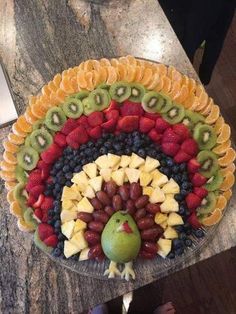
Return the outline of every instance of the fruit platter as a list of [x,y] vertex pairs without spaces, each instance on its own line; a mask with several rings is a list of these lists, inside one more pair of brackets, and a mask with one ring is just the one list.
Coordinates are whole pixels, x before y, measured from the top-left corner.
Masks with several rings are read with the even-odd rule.
[[151,274],[158,274],[184,260],[209,242],[210,236],[223,216],[232,194],[235,167],[234,162],[236,154],[231,145],[231,130],[220,113],[220,109],[208,95],[201,84],[177,71],[174,67],[136,58],[132,56],[97,60],[88,60],[55,76],[50,82],[43,87],[39,95],[30,97],[25,113],[18,118],[3,145],[5,149],[1,163],[1,176],[5,181],[10,213],[15,216],[19,231],[32,233],[35,246],[66,267],[82,274],[102,278],[133,279],[145,269]]

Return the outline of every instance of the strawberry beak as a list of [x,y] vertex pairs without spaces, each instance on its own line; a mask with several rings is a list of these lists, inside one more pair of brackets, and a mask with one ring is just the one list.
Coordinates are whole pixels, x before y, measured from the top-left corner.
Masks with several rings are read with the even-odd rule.
[[123,223],[122,228],[123,226],[123,231],[129,234],[132,233],[133,233],[133,232],[127,221]]

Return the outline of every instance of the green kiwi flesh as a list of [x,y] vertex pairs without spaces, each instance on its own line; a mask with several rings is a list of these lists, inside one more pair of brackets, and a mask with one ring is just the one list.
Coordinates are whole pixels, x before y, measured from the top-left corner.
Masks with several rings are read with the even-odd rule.
[[131,90],[131,96],[129,98],[130,101],[139,103],[141,102],[144,95],[146,91],[143,85],[136,83],[132,83],[130,84]]
[[17,161],[19,165],[20,166],[24,169],[26,170],[30,170],[34,169],[39,159],[39,155],[37,151],[31,147],[27,147],[25,146],[18,152],[17,157]]
[[102,83],[98,85],[97,88],[100,89],[104,89],[108,91],[108,93],[111,85],[109,85],[105,83]]
[[89,96],[89,92],[85,90],[81,90],[81,91],[75,94],[74,94],[68,98],[75,98],[81,100],[81,101],[85,98]]
[[199,152],[197,156],[197,160],[201,165],[201,167],[199,171],[201,174],[208,178],[212,177],[218,170],[219,166],[218,165],[217,156],[212,152],[207,150],[203,150]]
[[87,97],[83,99],[82,102],[84,110],[84,114],[87,116],[93,112],[94,112],[94,108],[90,101],[89,102],[89,98]]
[[200,122],[204,122],[204,117],[201,115],[197,113],[193,112],[189,110],[185,110],[185,115],[182,121],[182,123],[189,127],[192,130],[197,123]]
[[63,125],[66,121],[67,120],[65,115],[62,109],[58,107],[54,107],[50,109],[49,109],[46,115],[45,122],[46,126],[50,129],[54,131],[59,131],[62,127]]
[[21,166],[17,165],[15,171],[16,178],[18,182],[26,184],[27,183],[28,177],[27,173]]
[[62,109],[67,117],[72,118],[78,118],[82,115],[83,111],[83,105],[81,101],[81,100],[74,98],[68,98],[62,106]]
[[209,192],[207,196],[203,199],[202,204],[198,209],[197,207],[197,212],[200,214],[208,214],[212,212],[215,208],[216,204],[216,197],[214,192]]
[[220,173],[219,171],[215,173],[206,183],[204,187],[209,191],[214,191],[219,189],[223,181],[223,177]]
[[193,138],[198,142],[199,147],[201,150],[206,149],[210,149],[214,147],[216,143],[216,140],[217,138],[213,128],[211,126],[204,124],[197,124],[194,128],[193,134]]
[[185,113],[184,107],[180,105],[174,104],[173,104],[170,110],[163,114],[164,119],[169,122],[169,123],[174,124],[181,122],[183,120]]
[[118,82],[117,82],[111,85],[109,91],[111,98],[112,99],[116,100],[116,101],[121,103],[122,102],[129,98],[131,95],[131,87],[129,83],[122,81]]
[[26,209],[26,205],[27,199],[25,195],[24,196],[25,190],[25,184],[23,183],[18,183],[15,187],[13,191],[14,198],[18,201],[22,208],[22,209]]
[[46,253],[50,253],[49,254],[52,252],[53,248],[48,246],[40,239],[38,231],[38,228],[36,228],[34,235],[34,242],[37,247]]
[[53,141],[53,139],[50,133],[45,130],[41,129],[40,129],[32,132],[30,136],[30,141],[31,145],[36,151],[41,152],[48,148],[52,143]]
[[161,93],[159,93],[159,99],[157,107],[157,111],[161,113],[165,113],[169,111],[172,107],[172,102],[170,98],[165,95]]
[[35,229],[37,228],[38,224],[36,220],[36,219],[33,218],[34,210],[33,212],[32,208],[27,208],[25,211],[23,216],[26,223],[32,227],[32,229],[36,230]]
[[150,91],[146,93],[145,93],[142,99],[142,105],[143,109],[147,112],[154,113],[158,111],[158,104],[160,100],[160,94],[154,91]]
[[94,111],[101,111],[105,109],[109,106],[110,100],[109,92],[104,89],[96,89],[92,91],[89,96],[88,99],[91,105],[94,109]]

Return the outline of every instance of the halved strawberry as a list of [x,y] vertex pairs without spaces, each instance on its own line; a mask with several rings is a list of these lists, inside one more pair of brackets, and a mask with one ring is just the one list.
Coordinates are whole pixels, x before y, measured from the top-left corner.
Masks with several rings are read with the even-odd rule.
[[181,141],[183,141],[188,138],[190,138],[191,135],[189,130],[188,127],[181,123],[173,125],[173,131],[181,137]]
[[156,119],[156,123],[155,126],[156,130],[160,133],[162,133],[167,129],[171,127],[171,125],[165,120],[162,118],[160,117]]
[[108,121],[103,123],[101,126],[105,131],[110,132],[114,131],[116,126],[117,120],[112,118],[113,119],[108,120]]
[[188,171],[191,173],[195,173],[199,170],[201,166],[199,162],[198,163],[197,159],[193,158],[190,160],[189,161],[187,165]]
[[83,116],[79,116],[81,117],[77,119],[77,127],[78,125],[84,127],[86,129],[91,126],[89,125],[88,121],[88,117],[84,115],[81,115]]
[[101,126],[97,126],[93,128],[88,131],[89,136],[94,139],[98,139],[100,138],[102,134],[102,130]]
[[34,210],[33,216],[37,217],[35,218],[38,219],[40,221],[42,221],[43,215],[43,214],[40,208],[38,208]]
[[191,225],[194,229],[200,228],[201,227],[201,223],[199,221],[195,212],[192,212],[190,216],[189,216],[187,220]]
[[58,239],[56,235],[54,234],[50,236],[43,241],[46,245],[54,248],[56,247],[58,243]]
[[194,187],[193,192],[194,193],[202,199],[208,195],[208,190],[202,187]]
[[28,199],[27,200],[27,205],[32,207],[33,205],[33,204],[38,200],[34,198],[33,195],[29,195]]
[[42,160],[40,159],[37,164],[37,168],[41,170],[45,170],[43,169],[48,170],[50,171],[51,167],[51,165],[46,163]]
[[118,120],[119,116],[119,111],[114,109],[115,110],[111,110],[105,114],[105,116],[107,120],[113,119]]
[[176,155],[175,154],[174,160],[176,163],[180,163],[185,162],[191,159],[191,156],[187,154],[183,151],[180,149]]
[[154,129],[155,124],[155,120],[154,122],[153,120],[146,117],[141,117],[139,123],[139,128],[140,132],[144,133],[148,133],[153,127]]
[[169,128],[164,131],[162,139],[162,143],[166,143],[166,142],[170,143],[170,142],[179,144],[181,141],[181,137],[177,134],[174,132],[172,128]]
[[50,145],[48,149],[41,153],[41,157],[43,161],[49,164],[51,164],[60,157],[63,151],[62,148],[57,145],[57,144],[54,143]]
[[111,100],[111,101],[108,108],[107,107],[104,111],[105,114],[109,112],[110,111],[116,109],[114,110],[119,110],[119,105],[115,100]]
[[173,157],[176,155],[180,148],[180,145],[176,143],[162,143],[161,148],[162,146],[162,151],[166,154]]
[[70,133],[67,135],[66,140],[68,144],[68,145],[72,146],[71,145],[75,146],[86,143],[89,139],[86,129],[81,125],[82,126],[79,126]]
[[65,134],[61,133],[62,132],[57,132],[54,136],[54,142],[58,145],[63,148],[67,146],[66,138]]
[[135,116],[127,116],[123,117],[118,120],[118,128],[124,132],[131,132],[137,130],[139,125],[139,116],[133,115]]
[[41,171],[40,169],[36,169],[34,170],[30,173],[28,178],[28,182],[33,183],[35,185],[37,185],[41,183],[42,182],[42,178]]
[[77,121],[75,119],[69,118],[65,123],[60,131],[62,133],[66,135],[67,135],[77,127],[78,125]]
[[104,115],[103,113],[99,111],[96,111],[92,113],[88,116],[88,122],[91,127],[95,127],[100,125],[102,124],[104,119]]
[[39,195],[43,193],[45,188],[44,185],[36,185],[38,186],[34,186],[29,192],[29,194],[35,198],[36,199],[38,199]]
[[139,103],[135,103],[128,100],[127,100],[123,102],[120,108],[121,115],[124,117],[125,116],[137,116],[141,117],[144,113],[144,111],[142,107]]
[[186,197],[185,199],[188,209],[193,210],[194,210],[201,205],[202,199],[200,197],[193,193],[189,193]]
[[146,112],[145,111],[144,116],[155,121],[158,120],[156,119],[160,117],[160,114],[158,113],[152,113]]
[[193,139],[190,138],[185,140],[184,141],[181,146],[181,149],[186,153],[192,156],[192,157],[197,155],[198,151],[199,151],[197,142]]
[[42,206],[40,206],[43,211],[47,211],[52,208],[53,208],[53,204],[54,200],[52,197],[45,197],[41,205]]
[[49,237],[54,234],[54,230],[52,226],[48,224],[44,223],[42,223],[38,225],[38,230],[39,238],[43,241]]
[[44,199],[44,195],[42,194],[40,194],[37,200],[33,205],[34,208],[39,208],[41,205]]
[[148,134],[148,135],[152,140],[153,141],[156,143],[160,144],[161,143],[162,135],[162,134],[157,132],[155,128],[153,128]]
[[202,175],[199,173],[195,173],[192,178],[191,181],[193,185],[194,186],[195,186],[199,187],[203,185],[207,182],[207,178],[206,178]]

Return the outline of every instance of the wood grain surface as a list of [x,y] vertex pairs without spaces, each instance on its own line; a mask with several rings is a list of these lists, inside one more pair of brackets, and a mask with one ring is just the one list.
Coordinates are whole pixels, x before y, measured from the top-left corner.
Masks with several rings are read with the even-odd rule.
[[[29,95],[37,93],[40,88],[56,74],[89,58],[111,57],[119,55],[132,54],[136,56],[151,59],[175,66],[179,70],[196,79],[196,74],[165,17],[157,1],[153,0],[88,1],[66,0],[51,1],[33,0],[1,0],[0,5],[0,55],[9,75],[13,90],[16,104],[20,112],[24,111]],[[33,245],[31,236],[17,231],[15,218],[10,215],[6,198],[6,192],[1,181],[0,191],[0,313],[79,313],[99,303],[106,301],[154,281],[160,276],[151,277],[148,272],[144,274],[134,282],[129,283],[111,280],[103,281],[82,276],[72,272],[53,262]],[[235,205],[231,205],[219,227],[212,242],[198,254],[190,260],[176,268],[171,270],[171,273],[214,255],[236,245],[236,216]],[[0,144],[9,131],[9,127],[0,130]],[[0,145],[0,158],[4,148]],[[0,98],[0,107],[5,104]]]

